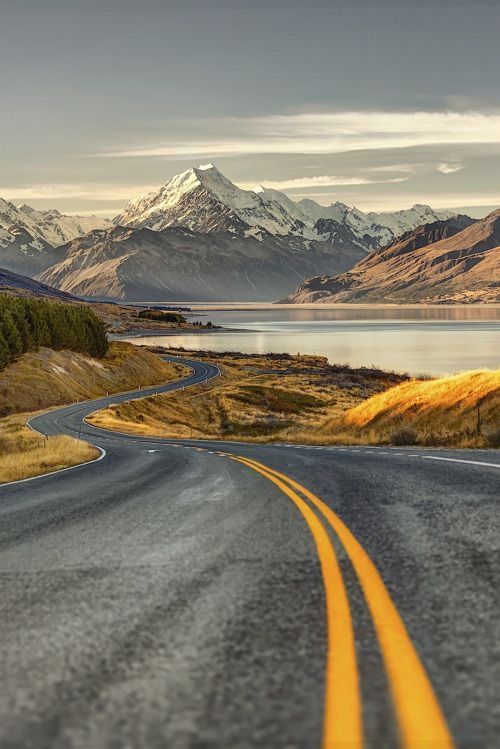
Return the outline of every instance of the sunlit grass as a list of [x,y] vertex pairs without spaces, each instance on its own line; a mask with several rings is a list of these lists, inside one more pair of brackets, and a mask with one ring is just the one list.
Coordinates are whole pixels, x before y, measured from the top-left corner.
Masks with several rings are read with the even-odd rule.
[[0,482],[12,481],[45,473],[91,460],[99,455],[99,451],[85,443],[66,436],[56,436],[46,439],[26,427],[25,422],[33,413],[26,413],[52,406],[100,396],[110,393],[158,384],[177,379],[189,372],[187,368],[166,362],[145,349],[125,343],[112,343],[105,358],[98,360],[70,351],[55,351],[47,349],[25,354],[0,373],[0,415],[5,417],[0,419]]
[[91,445],[67,436],[55,436],[47,439],[24,426],[25,416],[18,415],[0,420],[0,483],[18,480],[42,474],[88,461],[98,457],[99,451]]
[[323,434],[336,434],[343,439],[367,443],[404,442],[426,445],[450,445],[460,447],[495,446],[495,435],[500,429],[500,371],[476,370],[428,381],[410,381],[389,389],[372,397],[348,411],[341,418],[325,422],[320,429]]
[[324,357],[302,356],[247,356],[226,354],[216,356],[222,367],[222,377],[201,386],[144,400],[122,404],[100,411],[91,418],[92,424],[135,434],[185,438],[192,437],[266,442],[279,440],[298,441],[294,436],[304,431],[310,434],[326,419],[337,417],[366,397],[385,388],[402,377],[375,370],[355,370],[345,366],[331,367]]
[[222,359],[223,377],[204,386],[105,409],[92,417],[92,422],[102,427],[137,434],[184,438],[205,438],[259,442],[282,441],[307,444],[413,444],[458,447],[496,447],[499,439],[500,421],[500,371],[480,370],[432,380],[405,380],[395,385],[396,375],[369,370],[351,370],[347,367],[330,368],[322,357],[293,357],[271,360],[265,356],[243,357],[224,355]]
[[56,405],[98,397],[104,394],[129,390],[142,386],[161,384],[168,380],[176,379],[187,372],[185,368],[166,362],[144,348],[121,342],[112,342],[106,356],[98,360],[72,351],[54,351],[46,348],[25,354],[12,364],[0,372],[0,416],[21,412],[36,410]]

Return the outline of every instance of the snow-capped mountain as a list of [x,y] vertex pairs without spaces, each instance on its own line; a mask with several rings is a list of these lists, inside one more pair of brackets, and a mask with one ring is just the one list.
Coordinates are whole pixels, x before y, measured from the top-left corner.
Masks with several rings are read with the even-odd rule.
[[448,303],[498,303],[500,299],[500,209],[476,221],[464,216],[459,216],[450,220],[433,222],[406,233],[393,243],[376,251],[342,274],[315,276],[302,283],[282,301],[288,303],[390,303],[394,304],[413,303],[439,304]]
[[140,228],[144,227],[159,231],[172,226],[183,226],[202,233],[229,231],[240,234],[248,233],[251,229],[263,230],[274,235],[299,234],[301,229],[288,213],[277,206],[268,206],[256,192],[239,189],[211,164],[192,168],[168,181],[159,191],[142,196],[128,204],[123,213],[115,218],[115,224]]
[[109,220],[93,216],[66,216],[55,210],[38,211],[25,204],[18,206],[0,198],[0,265],[12,271],[27,275],[35,275],[59,260],[61,256],[55,248],[75,238],[86,234],[92,230],[109,228],[112,224]]
[[58,252],[51,244],[41,239],[35,239],[26,229],[13,227],[9,230],[5,230],[0,225],[0,265],[9,270],[22,275],[34,276],[60,259]]
[[95,229],[110,228],[111,222],[107,219],[94,216],[63,215],[58,210],[43,210],[39,211],[25,204],[19,206],[0,198],[0,229],[8,232],[12,229],[24,229],[36,240],[41,240],[55,247],[65,243],[77,237],[82,236]]
[[325,207],[309,199],[294,201],[281,192],[258,185],[254,190],[243,190],[231,182],[211,163],[187,171],[174,177],[158,190],[131,201],[122,213],[113,220],[117,224],[139,228],[146,227],[157,231],[172,226],[184,226],[198,232],[214,232],[227,231],[264,240],[266,233],[276,236],[296,236],[311,241],[325,241],[335,246],[335,237],[342,236],[367,251],[386,245],[402,233],[423,224],[452,217],[454,213],[447,211],[435,211],[426,205],[414,205],[411,209],[388,213],[366,213],[338,202]]
[[391,213],[366,213],[339,202],[324,207],[312,200],[295,201],[279,191],[259,185],[253,190],[243,190],[229,180],[211,163],[176,175],[157,191],[134,199],[113,222],[95,217],[65,216],[57,211],[37,211],[25,205],[17,206],[0,199],[0,266],[23,275],[33,276],[60,289],[88,296],[143,300],[160,298],[214,300],[230,299],[265,300],[283,297],[296,283],[318,274],[332,276],[349,270],[368,253],[386,246],[403,233],[455,214],[433,211],[429,206],[417,205],[408,210]]

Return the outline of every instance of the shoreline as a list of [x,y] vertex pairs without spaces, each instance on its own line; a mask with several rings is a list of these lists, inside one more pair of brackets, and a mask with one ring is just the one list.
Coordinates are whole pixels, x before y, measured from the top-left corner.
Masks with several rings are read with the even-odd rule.
[[122,333],[108,333],[109,340],[121,341],[133,338],[162,337],[185,335],[208,335],[212,333],[232,333],[253,332],[248,329],[232,328],[221,326],[214,326],[211,328],[172,328],[166,329],[164,328],[145,330],[138,328]]
[[[361,309],[448,309],[452,310],[461,309],[500,309],[500,303],[460,303],[452,304],[394,303],[295,303],[261,302],[241,302],[237,301],[219,302],[200,302],[193,301],[184,303],[193,311],[257,311],[287,309],[291,310],[310,309],[354,310]],[[168,302],[156,301],[158,302],[145,302],[141,304],[168,304]]]

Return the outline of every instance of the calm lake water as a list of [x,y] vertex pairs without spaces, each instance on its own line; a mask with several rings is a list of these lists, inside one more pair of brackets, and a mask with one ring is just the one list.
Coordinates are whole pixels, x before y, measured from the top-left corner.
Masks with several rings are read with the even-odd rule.
[[444,374],[466,369],[486,367],[495,369],[500,367],[500,307],[490,308],[483,307],[395,308],[374,307],[352,308],[303,308],[269,307],[264,309],[247,305],[243,310],[204,305],[196,308],[194,319],[210,320],[215,324],[238,329],[201,334],[188,334],[129,339],[136,343],[178,346],[196,350],[226,351],[231,350],[249,353],[284,352],[325,355],[333,363],[345,363],[355,366],[374,366],[414,374]]

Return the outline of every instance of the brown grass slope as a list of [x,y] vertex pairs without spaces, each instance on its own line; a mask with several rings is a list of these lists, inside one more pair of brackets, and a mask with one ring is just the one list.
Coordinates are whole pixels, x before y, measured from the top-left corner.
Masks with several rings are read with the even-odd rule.
[[479,370],[462,373],[429,381],[408,381],[375,395],[351,409],[338,419],[328,420],[317,430],[322,434],[336,434],[340,440],[374,444],[394,442],[463,447],[480,447],[495,446],[500,437],[500,371]]
[[[432,225],[420,228],[384,249],[373,253],[345,274],[312,278],[304,282],[287,300],[298,303],[315,302],[323,303],[352,302],[373,303],[377,302],[394,303],[408,302],[431,303],[458,302],[500,302],[500,209],[458,232],[434,242]],[[430,242],[422,246],[417,234],[423,229],[427,231]]]
[[[217,355],[217,362],[221,365],[222,377],[205,386],[111,407],[92,416],[92,423],[107,428],[138,434],[174,437],[201,437],[266,442],[276,440],[298,441],[297,435],[311,432],[320,421],[337,416],[369,396],[405,379],[401,376],[370,369],[356,369],[328,364],[326,358],[313,356],[267,355],[255,356],[230,353]],[[211,360],[211,355],[197,352],[195,357]]]
[[46,473],[92,460],[98,457],[99,451],[91,445],[67,436],[56,436],[45,439],[25,426],[25,416],[16,415],[0,420],[0,483],[18,480]]
[[[376,370],[331,366],[323,357],[276,355],[249,356],[230,353],[217,356],[222,368],[222,377],[215,382],[200,387],[116,406],[100,411],[91,418],[92,423],[107,428],[137,434],[184,438],[194,437],[259,442],[284,441],[309,444],[380,444],[399,443],[460,447],[497,447],[500,439],[500,371],[480,370],[432,380],[417,380]],[[210,361],[210,355],[196,352],[199,357]]]
[[85,462],[97,458],[99,450],[84,442],[65,436],[56,436],[45,439],[26,427],[25,423],[33,410],[99,396],[106,393],[134,389],[141,385],[163,384],[167,380],[175,379],[187,372],[186,368],[165,362],[149,351],[126,343],[112,343],[105,358],[98,360],[73,352],[42,349],[36,353],[27,353],[0,373],[0,414],[5,418],[0,418],[0,483],[27,478]]
[[0,416],[23,411],[30,411],[97,397],[104,394],[134,389],[140,386],[159,384],[179,376],[182,370],[175,365],[165,362],[151,352],[131,344],[113,342],[106,356],[99,360],[74,352],[45,349],[23,355],[17,361],[0,372]]

